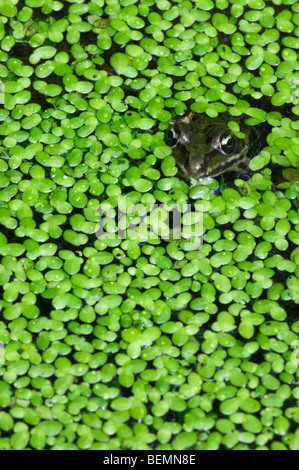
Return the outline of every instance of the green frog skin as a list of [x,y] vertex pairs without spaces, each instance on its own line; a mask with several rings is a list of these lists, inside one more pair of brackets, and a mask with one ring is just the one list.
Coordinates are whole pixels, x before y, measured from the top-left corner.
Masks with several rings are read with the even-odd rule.
[[207,116],[202,116],[191,114],[181,119],[171,121],[172,126],[169,130],[166,139],[166,143],[173,148],[173,157],[175,158],[179,173],[182,178],[194,178],[198,180],[205,177],[216,177],[226,172],[241,172],[248,160],[247,156],[249,147],[249,128],[239,121],[240,129],[245,135],[245,139],[237,138],[227,126],[227,122],[235,119],[228,116],[220,116],[216,118],[210,118]]

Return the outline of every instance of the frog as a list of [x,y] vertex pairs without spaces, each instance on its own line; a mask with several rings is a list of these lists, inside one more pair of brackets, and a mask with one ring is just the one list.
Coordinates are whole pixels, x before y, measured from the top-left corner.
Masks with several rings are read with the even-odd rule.
[[[184,179],[188,179],[192,178],[199,180],[206,177],[210,177],[214,178],[227,172],[242,172],[248,163],[249,140],[250,130],[241,120],[225,115],[218,116],[217,118],[212,118],[191,112],[182,118],[172,120],[165,141],[172,149],[172,154],[176,162],[179,174]],[[236,120],[245,138],[238,137],[232,132],[228,126],[228,122],[232,120]]]

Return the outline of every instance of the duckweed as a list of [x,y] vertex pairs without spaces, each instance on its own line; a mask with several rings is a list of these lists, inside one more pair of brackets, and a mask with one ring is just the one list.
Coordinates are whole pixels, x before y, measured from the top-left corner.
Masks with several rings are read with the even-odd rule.
[[[294,0],[269,1],[197,0],[184,1],[142,0],[43,2],[39,0],[0,2],[0,341],[4,348],[4,359],[0,364],[0,449],[5,450],[120,450],[124,449],[143,450],[298,450],[298,311],[299,298],[298,133],[298,3]],[[164,140],[170,121],[191,111],[215,118],[223,113],[244,120],[251,130],[249,168],[237,177],[185,181],[179,178],[171,149]],[[202,234],[196,238],[165,236],[169,212],[188,203],[203,214]],[[144,240],[135,228],[152,208],[151,238]],[[182,214],[189,228],[196,226],[195,214]],[[242,134],[236,119],[227,123],[234,134]],[[108,238],[98,233],[100,223],[116,236]],[[117,227],[112,217],[120,211]]]

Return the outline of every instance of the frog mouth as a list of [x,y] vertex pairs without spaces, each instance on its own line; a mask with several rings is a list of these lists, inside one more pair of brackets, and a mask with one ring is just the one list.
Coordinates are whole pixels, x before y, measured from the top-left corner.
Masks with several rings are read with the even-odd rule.
[[195,161],[189,153],[187,159],[187,164],[184,165],[182,160],[180,167],[184,174],[197,179],[208,177],[216,177],[227,172],[239,172],[243,171],[245,165],[248,160],[247,156],[249,147],[247,145],[241,150],[231,155],[222,154],[215,149],[205,154],[202,158]]
[[236,153],[229,157],[221,155],[217,155],[211,158],[208,165],[207,170],[207,176],[216,177],[226,172],[230,171],[235,172],[242,171],[245,163],[248,159],[247,155],[249,146],[246,146],[240,153]]

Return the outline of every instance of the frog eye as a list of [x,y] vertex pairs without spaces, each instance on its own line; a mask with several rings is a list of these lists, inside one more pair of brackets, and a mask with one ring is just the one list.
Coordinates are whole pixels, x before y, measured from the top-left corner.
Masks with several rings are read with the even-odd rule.
[[235,142],[234,138],[231,134],[227,133],[225,133],[220,142],[220,146],[222,151],[225,153],[229,154],[233,151],[235,146]]
[[172,147],[175,146],[178,140],[179,134],[179,130],[177,126],[174,126],[169,129],[165,139],[167,144]]

